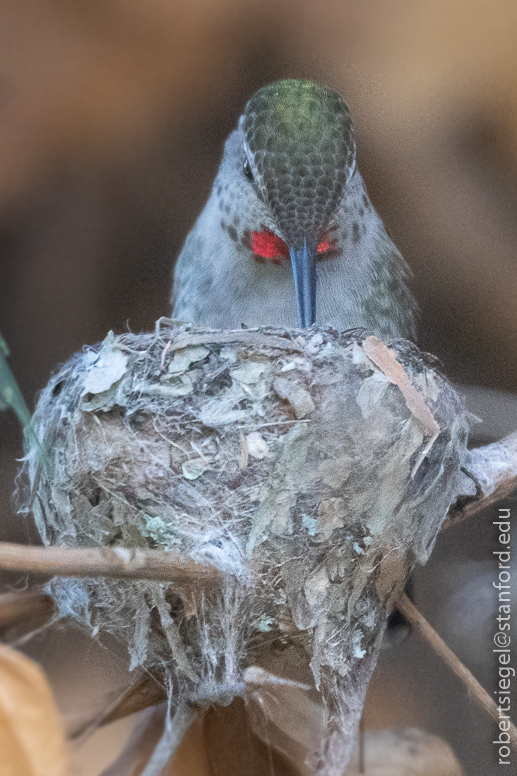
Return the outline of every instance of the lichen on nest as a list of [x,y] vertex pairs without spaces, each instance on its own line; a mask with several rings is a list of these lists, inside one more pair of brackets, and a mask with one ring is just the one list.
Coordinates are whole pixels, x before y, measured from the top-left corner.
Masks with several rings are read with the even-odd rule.
[[340,334],[325,327],[290,331],[266,328],[221,332],[160,319],[153,334],[109,334],[102,344],[74,356],[51,380],[40,396],[33,422],[46,458],[44,466],[37,444],[28,449],[24,469],[26,487],[20,491],[22,513],[32,512],[44,542],[69,546],[148,547],[176,551],[221,569],[222,587],[207,592],[158,582],[103,579],[55,579],[48,585],[62,616],[71,616],[94,633],[111,632],[127,642],[132,667],[165,666],[173,703],[224,703],[245,692],[245,669],[268,663],[268,655],[288,650],[309,664],[328,715],[318,761],[323,772],[331,774],[347,760],[389,610],[416,561],[425,562],[448,508],[458,495],[469,421],[461,399],[426,357],[411,343],[401,340],[386,344],[362,329]]

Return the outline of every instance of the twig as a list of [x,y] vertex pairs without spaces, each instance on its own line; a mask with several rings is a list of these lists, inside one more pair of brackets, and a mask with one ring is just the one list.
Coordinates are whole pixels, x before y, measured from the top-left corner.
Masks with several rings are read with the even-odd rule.
[[[100,576],[174,582],[178,584],[213,584],[220,580],[220,573],[215,567],[194,562],[191,558],[176,553],[153,550],[118,548],[89,548],[39,547],[0,542],[0,569],[10,571],[68,577]],[[34,595],[29,603],[27,594],[13,593],[0,596],[0,628],[25,617],[30,617],[44,606],[49,606],[49,597]],[[442,526],[442,530],[470,516],[505,497],[517,487],[517,475],[503,481],[487,496],[462,507],[452,506]]]
[[[496,704],[472,674],[437,633],[404,593],[397,602],[397,608],[418,631],[432,648],[444,661],[462,681],[477,704],[490,714],[498,725],[500,718]],[[513,723],[509,722],[510,726],[508,730],[513,747],[517,748],[517,729]]]
[[469,502],[461,507],[454,505],[450,508],[447,516],[440,529],[444,530],[466,519],[509,496],[517,487],[517,476],[513,476],[505,480],[502,480],[491,494]]
[[361,717],[359,725],[359,750],[358,754],[359,764],[359,773],[364,775],[365,771],[365,763],[364,730],[364,713]]
[[103,709],[89,710],[84,713],[71,715],[67,718],[66,727],[68,737],[73,740],[82,736],[91,729],[99,727],[139,712],[147,708],[158,705],[167,700],[167,694],[159,673],[150,672],[146,673],[142,672],[137,678],[122,694],[115,697],[111,696],[104,700]]
[[[220,578],[219,572],[212,567],[186,562],[184,558],[158,551],[139,551],[142,555],[135,561],[125,561],[121,569],[120,553],[116,550],[97,550],[57,548],[38,548],[0,543],[0,567],[28,571],[36,571],[71,576],[102,575],[154,579],[187,583],[213,583]],[[158,675],[143,672],[121,697],[108,700],[103,711],[88,712],[78,717],[74,716],[68,724],[68,733],[71,738],[77,738],[93,725],[100,726],[166,701],[166,691]],[[456,656],[412,603],[404,593],[397,603],[397,608],[418,631],[461,680],[466,686],[478,705],[485,709],[495,721],[499,721],[497,706],[471,673]],[[50,597],[40,593],[29,591],[17,593],[7,593],[0,597],[0,626],[5,627],[39,615],[51,615],[53,607]],[[513,745],[517,747],[517,729],[511,722],[509,732]]]
[[212,584],[220,579],[220,572],[214,567],[201,564],[177,553],[152,550],[117,548],[91,548],[37,547],[6,543],[0,543],[0,569],[69,577],[103,576],[121,578],[144,579],[173,582],[179,584]]
[[259,331],[239,330],[220,332],[222,331],[207,332],[200,334],[187,334],[179,338],[171,345],[170,350],[173,351],[189,346],[212,344],[226,344],[239,343],[252,345],[258,347],[272,348],[303,353],[303,348],[296,342],[282,337],[264,333]]
[[[77,737],[94,722],[100,726],[143,710],[166,700],[165,689],[159,678],[150,674],[141,674],[139,678],[132,684],[115,705],[112,699],[108,702],[108,712],[104,716],[90,713],[68,725],[68,733],[71,738]],[[477,704],[483,708],[498,724],[499,718],[496,704],[471,673],[445,643],[405,594],[397,601],[397,608],[418,631],[436,652],[461,680]],[[510,722],[509,733],[513,746],[517,746],[517,728]]]
[[498,442],[470,450],[469,455],[468,474],[476,482],[479,492],[478,496],[473,499],[464,500],[461,496],[458,502],[449,509],[448,515],[442,526],[443,530],[465,519],[508,496],[517,486],[517,431]]

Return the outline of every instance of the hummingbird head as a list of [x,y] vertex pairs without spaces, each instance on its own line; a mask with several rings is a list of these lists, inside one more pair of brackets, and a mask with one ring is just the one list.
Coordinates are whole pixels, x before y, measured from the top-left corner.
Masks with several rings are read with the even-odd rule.
[[[179,319],[198,321],[220,328],[248,325],[309,326],[316,322],[343,329],[361,327],[387,335],[414,337],[416,305],[408,285],[409,270],[372,205],[356,164],[352,124],[348,108],[337,93],[309,81],[284,80],[263,87],[250,98],[235,130],[227,138],[221,163],[208,201],[187,238],[176,264],[172,314]],[[316,310],[316,284],[318,284],[318,305]]]
[[316,264],[318,253],[327,247],[329,222],[343,196],[345,188],[355,169],[355,146],[351,117],[346,105],[337,93],[309,81],[283,80],[264,86],[250,98],[239,121],[239,132],[243,138],[244,170],[250,185],[255,187],[256,193],[267,209],[274,229],[255,233],[256,242],[268,248],[267,239],[280,242],[291,260],[299,311],[300,325],[304,328],[313,324],[316,318]]

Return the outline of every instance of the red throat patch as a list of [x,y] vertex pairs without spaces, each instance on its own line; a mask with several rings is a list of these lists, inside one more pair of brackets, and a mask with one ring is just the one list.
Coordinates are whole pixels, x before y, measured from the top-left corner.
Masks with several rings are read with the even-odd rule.
[[276,260],[289,259],[289,252],[287,244],[279,237],[270,230],[264,229],[261,231],[253,231],[251,237],[251,249],[256,256],[263,259]]
[[[275,264],[279,264],[284,260],[289,260],[289,250],[287,244],[271,230],[265,228],[260,231],[253,231],[251,234],[250,246],[256,260],[261,261],[268,260]],[[318,246],[318,258],[327,258],[326,254],[332,251],[334,247],[330,240],[328,235],[324,235]]]

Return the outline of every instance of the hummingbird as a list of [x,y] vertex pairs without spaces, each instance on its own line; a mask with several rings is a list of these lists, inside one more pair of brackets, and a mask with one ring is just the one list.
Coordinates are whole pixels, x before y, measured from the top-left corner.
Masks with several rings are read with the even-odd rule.
[[224,329],[260,325],[307,328],[314,324],[329,325],[339,330],[364,327],[383,337],[415,338],[417,306],[408,285],[410,271],[371,203],[356,164],[356,148],[350,110],[337,92],[307,80],[277,80],[259,89],[248,101],[236,127],[226,141],[223,158],[209,198],[188,237],[177,261],[172,299],[174,318]]

